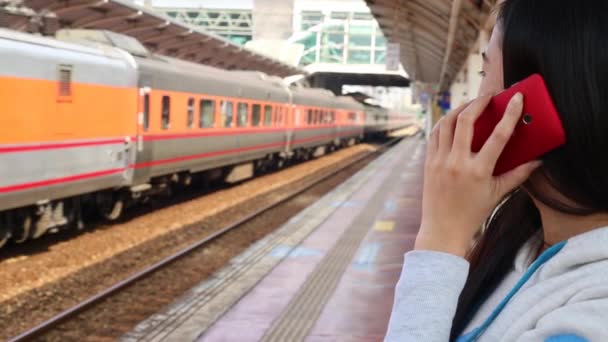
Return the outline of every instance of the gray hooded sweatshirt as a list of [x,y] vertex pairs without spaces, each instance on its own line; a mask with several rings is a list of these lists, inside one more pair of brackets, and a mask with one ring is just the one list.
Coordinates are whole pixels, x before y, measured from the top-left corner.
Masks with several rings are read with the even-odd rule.
[[[524,341],[561,342],[608,341],[608,228],[599,228],[571,238],[546,250],[536,260],[532,260],[540,239],[535,237],[526,243],[517,254],[512,269],[498,287],[474,314],[473,318],[458,341]],[[396,288],[394,305],[385,341],[401,341],[448,342],[452,323],[456,309],[458,298],[465,284],[470,264],[465,259],[449,254],[430,251],[411,251],[406,254],[401,276]]]

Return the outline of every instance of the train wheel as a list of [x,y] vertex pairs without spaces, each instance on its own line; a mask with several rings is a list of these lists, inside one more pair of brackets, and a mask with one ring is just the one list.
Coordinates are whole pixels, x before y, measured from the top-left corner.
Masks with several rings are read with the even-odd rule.
[[34,219],[32,213],[28,211],[24,211],[16,215],[15,230],[13,233],[12,239],[17,243],[23,243],[31,237],[32,231],[34,227]]
[[11,235],[11,230],[10,221],[7,215],[3,214],[0,214],[0,248],[1,248],[6,244],[9,239]]
[[75,198],[70,201],[66,201],[66,206],[64,210],[64,214],[67,220],[67,224],[70,229],[74,229],[81,230],[85,228],[83,217],[82,206],[79,198]]
[[0,226],[0,248],[2,248],[8,241],[11,236],[9,227],[7,225],[4,225]]
[[285,159],[281,158],[277,158],[276,162],[275,167],[277,170],[283,169],[286,165],[287,164]]
[[124,197],[118,193],[115,192],[111,193],[98,194],[96,201],[97,203],[97,208],[101,216],[107,220],[112,221],[119,219],[122,214],[124,207]]

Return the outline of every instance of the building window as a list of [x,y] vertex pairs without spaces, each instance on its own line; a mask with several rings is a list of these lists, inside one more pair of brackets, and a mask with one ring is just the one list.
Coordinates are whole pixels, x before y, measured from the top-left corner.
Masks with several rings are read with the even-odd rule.
[[261,105],[257,104],[253,104],[252,107],[252,126],[255,127],[259,126],[260,125],[261,117]]
[[321,50],[320,61],[323,63],[342,63],[344,59],[344,50],[342,47],[328,46],[323,46]]
[[350,34],[349,37],[349,46],[352,47],[371,47],[372,43],[372,37],[373,36],[369,35]]
[[386,47],[387,43],[387,42],[386,38],[382,35],[382,31],[379,29],[378,28],[378,33],[376,37],[375,43],[375,47],[378,48]]
[[386,50],[376,50],[375,53],[375,64],[385,64],[386,62]]
[[237,123],[238,127],[245,127],[247,126],[248,116],[248,109],[249,105],[246,103],[239,103],[238,106],[238,110]]
[[310,28],[323,22],[324,20],[324,16],[322,12],[320,11],[303,11],[302,14],[301,29],[304,31]]
[[369,50],[359,50],[349,49],[348,63],[351,64],[370,64],[371,58],[371,51]]
[[214,119],[215,109],[215,100],[201,100],[199,104],[199,111],[200,119],[199,128],[209,128],[214,126],[215,118]]
[[150,97],[149,93],[144,95],[143,108],[143,125],[144,131],[148,131],[149,127],[150,106]]
[[265,105],[264,110],[264,126],[271,126],[271,125],[273,121],[272,115],[273,111],[273,107],[269,105]]
[[349,13],[347,12],[332,12],[331,15],[331,19],[345,20],[348,19],[349,15]]
[[188,128],[192,128],[194,123],[194,104],[195,102],[193,98],[189,98],[188,100],[187,113],[187,126]]
[[355,13],[354,12],[353,19],[356,20],[373,20],[373,17],[371,13],[359,12]]
[[221,111],[223,127],[228,128],[229,128],[233,126],[234,106],[232,101],[222,101],[221,104]]
[[161,119],[162,129],[166,130],[169,129],[170,125],[170,97],[166,95],[162,97],[162,106]]

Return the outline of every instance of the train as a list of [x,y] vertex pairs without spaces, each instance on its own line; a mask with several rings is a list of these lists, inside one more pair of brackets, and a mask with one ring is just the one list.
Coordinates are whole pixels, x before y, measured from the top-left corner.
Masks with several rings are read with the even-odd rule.
[[54,37],[42,37],[0,28],[0,247],[8,241],[21,243],[61,228],[83,227],[83,208],[92,208],[106,220],[117,220],[129,204],[170,190],[177,185],[188,186],[195,179],[215,180],[227,177],[234,168],[249,162],[256,172],[279,168],[290,161],[310,159],[320,148],[329,151],[359,142],[367,135],[374,135],[403,127],[412,121],[408,115],[388,115],[388,110],[370,109],[349,97],[335,95],[328,90],[284,85],[282,79],[251,71],[228,71],[151,53],[137,39],[109,31],[60,29]]

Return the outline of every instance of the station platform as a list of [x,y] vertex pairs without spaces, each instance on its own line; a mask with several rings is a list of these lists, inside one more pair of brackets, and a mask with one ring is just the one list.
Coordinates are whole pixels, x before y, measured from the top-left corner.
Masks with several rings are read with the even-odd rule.
[[423,168],[425,144],[423,138],[418,135],[403,140],[320,200],[295,216],[281,228],[255,244],[208,280],[194,288],[164,311],[154,315],[123,337],[122,341],[379,341],[384,339],[393,301],[394,288],[400,274],[404,253],[412,248],[420,219]]

